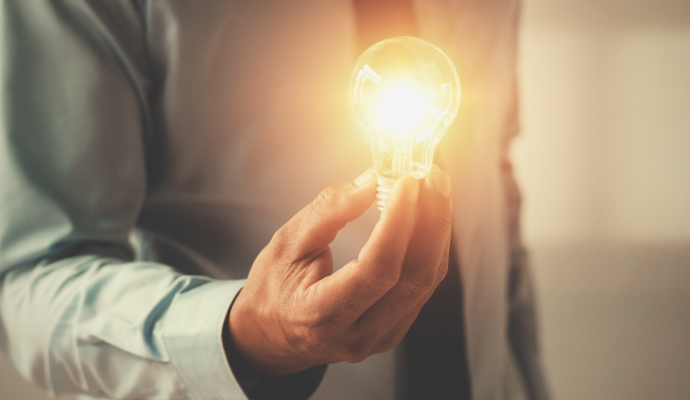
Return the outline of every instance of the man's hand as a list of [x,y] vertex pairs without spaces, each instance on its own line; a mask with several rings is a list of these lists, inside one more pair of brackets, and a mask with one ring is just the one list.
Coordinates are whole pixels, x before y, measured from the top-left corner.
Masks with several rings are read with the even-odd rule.
[[317,365],[342,361],[359,362],[374,354],[388,351],[400,342],[423,306],[447,272],[452,210],[449,178],[436,165],[423,182],[409,175],[398,180],[372,234],[357,258],[334,273],[330,245],[339,230],[365,212],[375,199],[375,174],[369,171],[353,182],[326,189],[310,204],[279,229],[254,262],[245,285],[236,299],[229,316],[229,329],[233,346],[245,365],[257,374],[272,376],[286,375]]

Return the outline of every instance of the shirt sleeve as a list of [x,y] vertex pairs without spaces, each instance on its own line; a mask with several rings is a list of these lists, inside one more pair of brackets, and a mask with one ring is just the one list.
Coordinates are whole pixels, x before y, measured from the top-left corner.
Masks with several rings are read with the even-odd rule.
[[129,240],[146,193],[146,144],[150,133],[146,52],[142,39],[141,22],[135,1],[90,2],[68,1],[9,1],[0,3],[0,217],[0,346],[22,375],[54,394],[73,393],[120,399],[246,399],[226,360],[221,335],[227,312],[244,281],[216,281],[202,277],[183,275],[160,263],[137,261]]

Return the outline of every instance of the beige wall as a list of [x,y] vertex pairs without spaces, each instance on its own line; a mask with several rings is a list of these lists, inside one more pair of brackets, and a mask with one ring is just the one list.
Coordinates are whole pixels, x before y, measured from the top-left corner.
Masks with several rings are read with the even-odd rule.
[[603,400],[690,399],[690,192],[690,2],[680,0],[525,0],[521,40],[522,134],[512,153],[524,195],[524,234],[531,249],[540,302],[542,345],[554,397],[559,400]]
[[690,2],[683,0],[550,1],[544,0],[526,0],[524,4],[521,55],[523,136],[516,145],[514,155],[525,196],[525,235],[534,244],[580,242],[661,242],[690,243]]

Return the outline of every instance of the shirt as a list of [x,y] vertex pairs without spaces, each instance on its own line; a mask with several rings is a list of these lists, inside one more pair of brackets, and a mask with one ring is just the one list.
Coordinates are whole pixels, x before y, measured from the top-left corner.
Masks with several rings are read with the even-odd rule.
[[[20,373],[54,393],[79,392],[96,397],[171,399],[246,399],[225,357],[221,336],[226,314],[256,256],[278,228],[325,187],[351,180],[371,164],[367,146],[348,113],[346,90],[356,48],[352,9],[347,1],[304,0],[285,2],[22,1],[2,3],[2,109],[0,129],[0,344]],[[464,91],[458,118],[437,151],[452,179],[455,211],[453,245],[460,257],[468,354],[474,399],[545,398],[540,370],[531,289],[517,226],[519,202],[507,157],[509,140],[516,134],[515,50],[518,4],[514,1],[456,1],[414,2],[421,36],[442,48],[456,64]],[[331,366],[315,398],[379,398],[391,394],[395,379],[395,352],[367,360],[369,367],[341,363]],[[343,265],[357,254],[379,215],[374,208],[345,229],[332,246],[336,265]]]

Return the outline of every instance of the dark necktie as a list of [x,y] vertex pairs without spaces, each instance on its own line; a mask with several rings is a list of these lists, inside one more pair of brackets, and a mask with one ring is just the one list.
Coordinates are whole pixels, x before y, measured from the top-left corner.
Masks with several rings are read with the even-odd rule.
[[447,276],[437,288],[423,308],[404,339],[404,351],[406,362],[406,388],[408,400],[428,399],[441,400],[445,399],[464,400],[471,400],[469,373],[467,365],[465,336],[463,320],[463,303],[457,257],[451,246],[449,267]]
[[351,0],[354,8],[358,38],[358,54],[377,42],[387,38],[399,36],[417,36],[417,26],[413,7],[412,0]]
[[[404,382],[399,382],[400,393],[399,398],[410,400],[442,400],[446,399],[467,400],[471,399],[469,375],[467,364],[463,318],[463,301],[458,266],[458,258],[455,251],[451,248],[448,274],[422,309],[418,317],[411,327],[403,342],[404,364]],[[356,19],[358,35],[358,54],[376,42],[391,37],[407,35],[418,36],[417,27],[412,0],[352,0]]]

